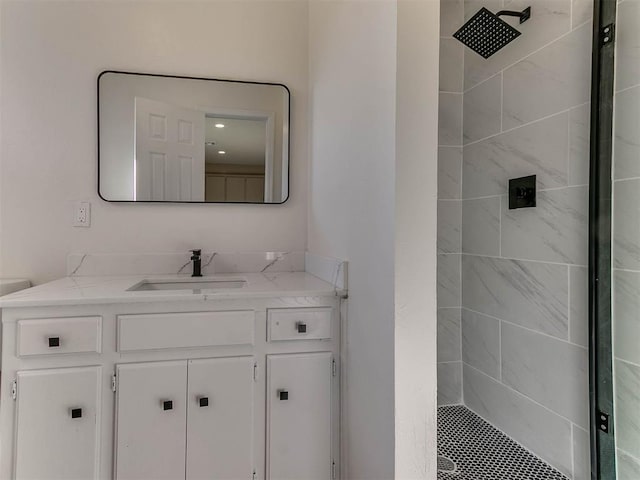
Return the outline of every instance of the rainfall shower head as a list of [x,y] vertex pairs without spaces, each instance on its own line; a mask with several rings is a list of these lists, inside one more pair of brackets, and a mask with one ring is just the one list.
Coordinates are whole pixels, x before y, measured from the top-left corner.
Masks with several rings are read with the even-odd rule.
[[498,17],[503,15],[519,17],[521,23],[523,23],[531,17],[531,6],[521,12],[509,11],[501,11],[495,14],[483,7],[452,36],[486,59],[494,54],[520,35],[521,33]]

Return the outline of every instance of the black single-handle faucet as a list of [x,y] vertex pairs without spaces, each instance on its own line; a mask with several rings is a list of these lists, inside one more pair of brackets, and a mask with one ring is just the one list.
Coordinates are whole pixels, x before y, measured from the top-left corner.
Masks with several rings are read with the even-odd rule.
[[201,249],[193,249],[195,250],[191,250],[192,254],[190,260],[193,261],[193,270],[192,277],[202,277],[201,268]]

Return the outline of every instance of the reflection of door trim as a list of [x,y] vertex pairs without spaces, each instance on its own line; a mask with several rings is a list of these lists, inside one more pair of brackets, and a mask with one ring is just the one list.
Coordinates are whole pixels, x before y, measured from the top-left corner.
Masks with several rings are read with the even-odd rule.
[[275,139],[275,113],[267,111],[235,109],[200,106],[197,109],[205,112],[205,116],[210,115],[218,116],[237,119],[258,120],[266,120],[265,165],[265,170],[264,203],[271,203],[273,198],[273,178],[274,170],[273,165],[274,161]]

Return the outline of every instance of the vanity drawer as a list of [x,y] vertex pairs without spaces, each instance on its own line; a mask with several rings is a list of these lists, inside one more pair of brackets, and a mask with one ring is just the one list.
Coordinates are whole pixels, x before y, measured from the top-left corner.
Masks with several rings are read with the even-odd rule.
[[17,320],[17,355],[22,356],[80,353],[101,353],[102,316],[93,316],[89,317],[72,317],[29,319]]
[[232,345],[254,345],[255,312],[251,310],[236,311],[203,312],[187,313],[169,313],[118,315],[118,352],[179,348],[187,348]]
[[332,308],[294,308],[292,309],[270,309],[267,314],[268,330],[268,341],[274,341],[302,340],[323,339],[331,339],[331,322]]

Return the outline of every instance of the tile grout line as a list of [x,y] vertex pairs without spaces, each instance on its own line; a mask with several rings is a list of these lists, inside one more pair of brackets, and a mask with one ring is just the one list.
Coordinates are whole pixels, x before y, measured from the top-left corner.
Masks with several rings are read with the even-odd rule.
[[[547,333],[515,323],[509,320],[504,319],[497,317],[463,306],[461,308],[470,312],[490,318],[499,321],[503,322],[507,325],[514,327],[520,328],[529,332],[543,336],[547,338],[561,342],[583,350],[587,350],[587,347],[570,341],[570,340],[557,337]],[[629,363],[634,363],[630,362],[626,362]],[[640,365],[636,366],[640,367]]]
[[567,282],[567,307],[568,305],[567,312],[567,336],[570,343],[571,341],[571,284],[571,266],[568,267]]
[[512,387],[504,383],[497,380],[484,372],[469,364],[465,363],[463,364],[467,366],[472,369],[496,383],[500,385],[514,393],[514,394],[530,401],[534,404],[552,414],[564,420],[568,423],[570,428],[573,423],[570,419],[550,408],[520,392]]
[[[547,43],[543,45],[537,49],[502,68],[501,71],[507,70],[524,61],[535,54],[541,51],[559,41],[563,39],[577,30],[588,24],[591,24],[592,21],[591,18],[572,28],[569,24],[569,30]],[[465,93],[469,90],[487,81],[489,79],[485,79],[470,87],[462,91]]]
[[625,359],[621,357],[614,356],[614,359],[623,363],[625,363],[632,366],[640,369],[640,363],[636,363],[636,362]]
[[519,258],[511,257],[506,257],[496,256],[484,254],[462,252],[460,253],[440,253],[446,255],[452,255],[452,254],[468,256],[510,261],[517,262],[527,262],[539,264],[552,265],[564,266],[569,267],[578,267],[587,268],[588,265],[577,264],[558,262],[543,260],[536,260]]
[[516,130],[531,126],[561,115],[568,114],[571,110],[584,104],[579,104],[581,105],[576,105],[569,108],[558,111],[554,113],[529,122],[513,127],[500,131],[502,132],[496,133],[470,142],[464,143],[463,141],[463,147],[467,147],[475,145],[505,134],[510,133]]
[[574,432],[573,423],[571,423],[570,428],[570,446],[569,451],[570,449],[571,465],[571,479],[575,480],[575,465],[574,444]]

